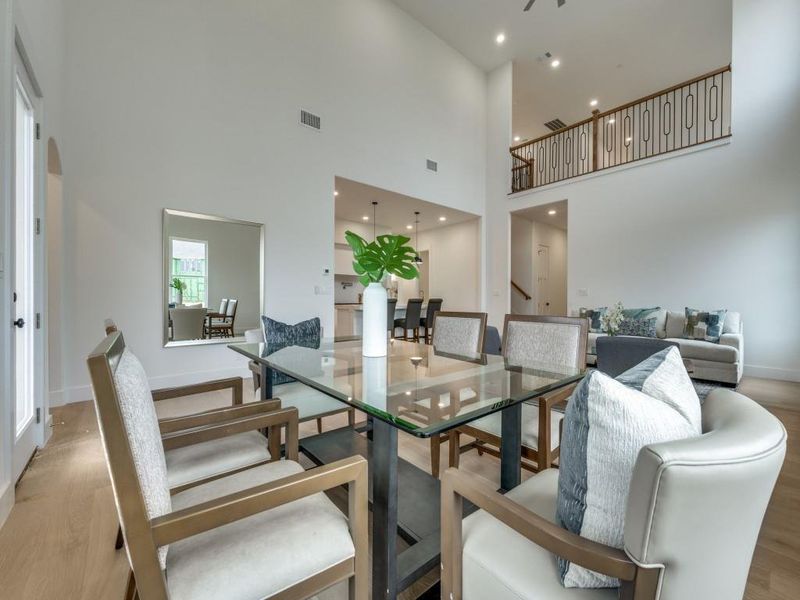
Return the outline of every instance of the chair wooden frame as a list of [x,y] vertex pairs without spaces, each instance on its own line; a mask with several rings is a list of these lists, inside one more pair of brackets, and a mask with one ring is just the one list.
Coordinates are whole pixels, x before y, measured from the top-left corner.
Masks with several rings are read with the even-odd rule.
[[[226,313],[221,317],[220,322],[214,324],[210,318],[207,328],[207,333],[209,338],[214,338],[216,333],[218,337],[235,337],[234,327],[236,315],[238,308],[238,299],[232,298],[227,300]],[[233,310],[229,313],[231,305],[233,303]]]
[[[435,330],[437,318],[443,317],[476,319],[480,319],[480,333],[478,343],[475,352],[482,353],[486,327],[488,316],[486,312],[453,312],[435,311],[431,328],[431,345],[435,336]],[[450,440],[450,434],[434,434],[430,439],[431,461],[431,472],[433,476],[438,478],[440,473],[440,450],[442,442]]]
[[497,492],[491,482],[471,474],[451,468],[445,471],[441,479],[441,597],[456,600],[462,599],[462,568],[463,548],[462,529],[463,499],[467,500],[542,548],[573,563],[603,574],[620,579],[621,584],[620,595],[621,600],[656,600],[662,568],[643,568],[632,561],[623,550],[610,547],[582,537],[566,530]]
[[[552,436],[551,415],[553,408],[566,402],[574,389],[574,384],[549,395],[536,399],[538,406],[538,448],[534,449],[522,446],[522,467],[533,472],[537,472],[551,467],[560,454],[560,447],[552,449]],[[479,454],[485,453],[500,458],[501,437],[469,425],[463,425],[448,433],[449,451],[449,466],[458,468],[460,454],[475,448]],[[508,357],[508,330],[510,322],[530,322],[568,324],[580,327],[580,339],[577,350],[575,364],[581,367],[585,365],[585,357],[588,340],[588,320],[584,318],[542,315],[517,315],[507,314],[504,321],[503,342],[503,356]],[[460,434],[471,436],[475,441],[464,446],[460,445]]]
[[[124,530],[133,572],[126,596],[160,600],[168,600],[166,581],[158,559],[158,547],[213,529],[310,495],[347,485],[349,490],[349,525],[355,549],[354,557],[331,567],[273,596],[289,600],[305,598],[348,578],[351,599],[366,600],[368,596],[368,482],[367,461],[362,457],[353,457],[219,498],[149,520],[125,430],[113,377],[125,347],[121,332],[114,332],[107,336],[89,356],[87,362],[93,386],[98,417]],[[210,420],[208,424],[166,434],[165,446],[176,447],[223,437],[247,430],[270,428],[284,428],[286,432],[286,458],[292,460],[298,459],[298,422],[296,408],[287,408],[228,419],[229,412],[215,420],[209,414],[186,417],[183,423],[197,424],[197,419]]]

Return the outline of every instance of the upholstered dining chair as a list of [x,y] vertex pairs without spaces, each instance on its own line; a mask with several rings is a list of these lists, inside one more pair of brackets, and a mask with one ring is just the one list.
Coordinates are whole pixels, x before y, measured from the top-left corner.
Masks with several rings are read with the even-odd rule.
[[[612,548],[571,533],[555,523],[559,474],[554,468],[537,474],[503,496],[495,491],[494,485],[471,474],[450,468],[443,474],[441,492],[442,597],[457,600],[539,600],[609,600],[619,598],[631,600],[726,600],[743,597],[756,540],[786,452],[786,432],[779,420],[755,402],[729,389],[717,389],[708,396],[702,409],[703,436],[650,445],[640,450],[633,472],[624,523],[624,549]],[[622,588],[586,589],[564,588],[561,584],[556,556],[620,580]],[[462,521],[462,504],[465,499],[481,508]]]
[[[167,472],[167,482],[172,492],[180,492],[208,479],[238,472],[248,468],[265,464],[280,457],[280,438],[278,430],[273,430],[269,441],[258,431],[245,431],[219,439],[214,439],[186,446],[164,450]],[[243,405],[243,381],[240,376],[151,391],[151,401],[155,408],[164,401],[186,398],[217,391],[231,390],[231,405],[211,409],[205,408],[183,410],[177,415],[159,419],[159,428],[164,435],[186,428],[212,423],[217,419],[241,418],[280,408],[280,401],[273,400]],[[106,336],[119,331],[113,319],[106,319],[104,324]],[[121,529],[117,534],[116,549],[122,548],[123,543]]]
[[[280,397],[284,407],[292,406],[297,408],[299,422],[316,421],[318,434],[323,432],[323,418],[346,412],[349,426],[355,426],[355,410],[346,406],[341,402],[297,381],[290,382],[273,385],[273,394]],[[261,381],[261,366],[254,361],[249,361],[248,366],[252,376],[254,394],[260,389]],[[261,329],[245,331],[245,340],[250,343],[264,343],[264,335]]]
[[[487,313],[457,312],[446,312],[436,311],[432,323],[432,344],[435,352],[450,356],[456,359],[460,356],[469,359],[482,352],[486,327]],[[430,436],[431,458],[431,472],[434,477],[439,477],[440,467],[440,450],[442,441],[448,441],[448,434]],[[419,402],[416,410],[423,416],[437,409],[429,400]],[[451,395],[461,391],[453,390]]]
[[235,337],[234,329],[235,321],[238,305],[238,299],[228,299],[224,318],[219,322],[211,324],[210,331],[210,337]]
[[[419,341],[419,332],[421,316],[421,308],[423,300],[419,298],[407,300],[405,317],[395,319],[393,332],[398,328],[403,329],[403,335],[398,337],[398,339]],[[409,338],[409,331],[411,331],[411,335]]]
[[[506,315],[504,327],[502,353],[509,364],[520,366],[531,364],[550,365],[580,369],[585,366],[585,355],[588,336],[588,322],[586,318],[536,315]],[[570,386],[553,394],[522,405],[522,466],[532,472],[548,469],[559,454],[559,424],[564,415],[552,408],[567,400],[574,386]],[[501,438],[501,413],[494,413],[449,432],[449,466],[458,466],[460,454],[473,448],[477,449],[480,454],[484,452],[499,457]],[[471,436],[476,440],[464,447],[460,446],[460,434]]]
[[389,330],[393,332],[395,319],[395,315],[397,302],[397,298],[389,298],[387,301],[387,326]]
[[203,306],[198,307],[178,307],[169,309],[169,315],[172,326],[172,341],[182,341],[204,339],[204,329],[207,311]]
[[[347,580],[351,597],[366,600],[368,594],[367,513],[367,462],[361,457],[352,457],[306,472],[298,463],[298,414],[295,408],[278,409],[261,402],[257,411],[246,405],[247,413],[229,413],[189,417],[167,433],[158,423],[146,375],[137,358],[126,348],[121,332],[109,334],[87,358],[97,416],[132,572],[126,598],[183,600],[271,598],[307,598]],[[183,448],[265,428],[283,428],[286,434],[286,458],[226,476],[210,478],[176,494],[170,490],[165,450]],[[349,513],[347,517],[321,492],[346,485],[349,489]]]
[[430,343],[434,316],[437,312],[441,310],[443,303],[443,299],[439,298],[429,298],[426,308],[426,316],[421,318],[420,323],[421,328],[423,328],[423,338],[426,343]]

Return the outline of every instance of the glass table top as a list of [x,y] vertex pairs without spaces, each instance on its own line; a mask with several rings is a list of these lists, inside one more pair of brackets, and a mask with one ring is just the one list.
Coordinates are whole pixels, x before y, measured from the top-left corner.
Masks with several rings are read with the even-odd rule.
[[[291,346],[273,350],[263,343],[230,343],[229,348],[268,367],[286,374],[311,387],[414,435],[428,437],[464,424],[517,403],[533,399],[580,380],[585,370],[543,363],[511,364],[505,357],[485,354],[459,355],[444,353],[429,345],[397,340],[390,342],[387,357],[371,358],[362,356],[361,340],[349,338],[341,340],[323,339],[318,348]],[[273,394],[280,397],[279,387]]]

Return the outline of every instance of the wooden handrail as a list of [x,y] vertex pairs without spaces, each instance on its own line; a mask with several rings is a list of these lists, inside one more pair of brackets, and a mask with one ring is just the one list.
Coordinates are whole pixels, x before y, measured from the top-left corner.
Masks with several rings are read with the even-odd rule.
[[522,295],[525,299],[527,301],[532,299],[532,296],[530,295],[526,292],[516,283],[512,280],[510,282],[512,287]]
[[[603,112],[598,112],[596,116],[597,119],[607,116],[624,109],[652,99],[715,75],[731,71],[731,65],[727,65],[681,83],[613,108]],[[523,159],[518,155],[514,154],[516,150],[529,145],[537,143],[576,127],[593,122],[596,117],[589,117],[589,118],[579,121],[552,132],[531,140],[524,141],[516,145],[510,147],[510,151],[515,157]]]

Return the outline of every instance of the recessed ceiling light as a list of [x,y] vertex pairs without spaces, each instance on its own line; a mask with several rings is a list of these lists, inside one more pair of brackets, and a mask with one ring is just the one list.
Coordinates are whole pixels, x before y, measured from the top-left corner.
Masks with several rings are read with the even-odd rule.
[[598,100],[596,99],[592,99],[589,104],[590,104],[591,107],[596,107],[598,104]]
[[370,218],[366,215],[361,217],[363,221],[368,221],[369,219]]
[[501,45],[505,42],[506,38],[506,37],[504,33],[499,33],[496,37],[496,44]]
[[439,219],[440,222],[443,222],[447,220],[448,219],[444,216],[440,216]]
[[550,215],[552,216],[557,214],[557,211],[553,209],[552,209],[548,211],[548,215]]
[[336,189],[334,192],[334,196],[338,196],[339,194],[339,193]]
[[613,124],[615,123],[615,119],[614,118],[610,118],[612,119],[609,119],[609,124]]
[[556,68],[560,66],[560,60],[558,59],[553,59],[550,64],[552,68]]
[[408,230],[412,230],[413,229],[413,225],[409,224],[410,225],[406,225],[406,229]]
[[519,142],[521,139],[521,137],[517,135],[518,136],[514,136],[513,140],[515,141],[513,142]]

